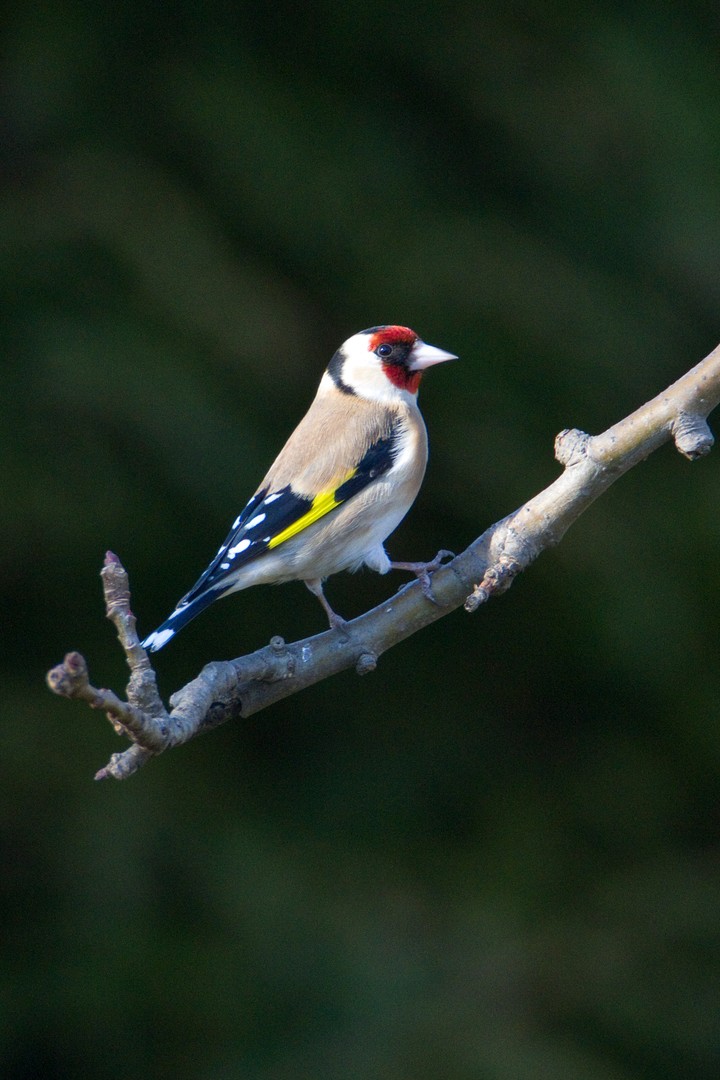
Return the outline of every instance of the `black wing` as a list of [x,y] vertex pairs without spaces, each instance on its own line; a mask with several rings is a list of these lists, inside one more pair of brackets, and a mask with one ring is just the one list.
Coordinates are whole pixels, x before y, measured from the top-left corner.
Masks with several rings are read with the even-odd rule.
[[296,493],[289,485],[277,491],[260,490],[249,502],[233,524],[230,532],[206,571],[181,601],[178,607],[190,603],[206,590],[214,590],[241,567],[300,533],[307,527],[350,499],[391,468],[397,451],[398,431],[393,431],[389,436],[381,438],[371,445],[357,466],[348,472],[336,487],[318,493],[313,498]]
[[232,579],[239,568],[300,533],[306,528],[352,498],[391,468],[397,452],[399,430],[397,426],[388,436],[379,438],[369,448],[357,466],[346,474],[336,486],[311,497],[295,493],[289,485],[277,491],[262,490],[253,496],[233,523],[231,530],[208,567],[192,588],[179,602],[175,610],[166,621],[142,642],[146,648],[157,651],[188,622],[232,586]]

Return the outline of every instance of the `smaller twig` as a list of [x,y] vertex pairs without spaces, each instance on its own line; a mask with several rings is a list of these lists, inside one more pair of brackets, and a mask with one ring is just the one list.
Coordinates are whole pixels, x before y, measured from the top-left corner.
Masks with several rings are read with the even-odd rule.
[[108,550],[105,556],[104,564],[101,574],[107,617],[115,627],[131,673],[127,689],[128,701],[153,718],[168,717],[157,687],[156,674],[149,661],[147,653],[140,643],[136,628],[136,620],[130,606],[130,591],[128,575],[116,554]]
[[500,595],[508,589],[517,575],[524,567],[515,559],[501,555],[495,563],[487,568],[481,582],[475,585],[472,592],[465,601],[464,608],[470,613],[474,612],[482,604],[487,602],[491,597]]
[[115,625],[130,671],[126,702],[109,690],[95,688],[90,684],[86,661],[78,652],[68,653],[63,662],[48,673],[47,683],[54,692],[68,698],[85,701],[93,708],[104,710],[115,731],[125,735],[133,744],[128,750],[112,755],[108,764],[97,772],[95,779],[125,779],[142,767],[150,758],[228,720],[238,686],[261,682],[267,683],[290,678],[295,672],[296,660],[281,637],[274,637],[267,648],[232,662],[214,662],[207,665],[198,676],[169,699],[173,711],[167,712],[158,692],[155,673],[137,635],[135,618],[130,607],[130,592],[128,575],[117,556],[108,551],[101,573],[107,616]]
[[127,779],[140,769],[144,764],[154,756],[152,752],[134,744],[128,750],[111,755],[108,765],[98,770],[94,777],[97,781],[111,778],[119,780]]
[[83,657],[77,652],[68,653],[63,662],[48,673],[47,683],[54,692],[71,699],[86,701],[92,708],[103,710],[116,732],[125,735],[134,744],[129,750],[113,755],[107,766],[96,774],[96,780],[111,776],[120,780],[135,771],[151,757],[167,748],[171,741],[169,717],[158,692],[155,674],[137,636],[135,618],[130,607],[130,592],[127,574],[116,555],[107,551],[101,573],[107,616],[115,626],[130,669],[130,677],[127,689],[127,701],[122,701],[113,691],[95,688],[90,682],[87,665]]
[[142,712],[129,703],[122,701],[112,690],[95,688],[90,684],[86,662],[82,655],[76,652],[67,653],[62,663],[48,672],[47,681],[50,688],[56,693],[70,699],[85,701],[91,708],[105,711],[115,730],[134,740],[137,735],[142,735],[145,729],[145,719]]

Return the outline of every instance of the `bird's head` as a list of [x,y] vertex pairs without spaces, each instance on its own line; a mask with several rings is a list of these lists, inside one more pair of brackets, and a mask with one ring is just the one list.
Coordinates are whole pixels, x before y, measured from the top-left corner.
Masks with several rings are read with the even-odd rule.
[[390,401],[404,395],[416,396],[424,369],[449,360],[458,359],[455,355],[425,343],[414,331],[405,326],[388,325],[372,327],[352,336],[337,350],[326,372],[337,388],[346,393],[380,401]]

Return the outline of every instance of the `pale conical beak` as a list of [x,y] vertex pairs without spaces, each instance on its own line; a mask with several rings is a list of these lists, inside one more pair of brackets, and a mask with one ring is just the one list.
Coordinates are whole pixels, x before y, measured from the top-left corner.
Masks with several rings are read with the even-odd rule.
[[458,359],[456,355],[450,353],[436,347],[429,345],[419,339],[412,348],[408,366],[410,371],[420,371],[435,365],[446,361]]

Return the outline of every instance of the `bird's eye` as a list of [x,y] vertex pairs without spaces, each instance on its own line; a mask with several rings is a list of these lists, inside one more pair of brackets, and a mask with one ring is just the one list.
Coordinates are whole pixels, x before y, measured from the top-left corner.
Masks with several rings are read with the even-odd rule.
[[387,357],[391,355],[393,351],[393,347],[389,343],[384,343],[379,345],[376,351],[379,356],[383,357]]

